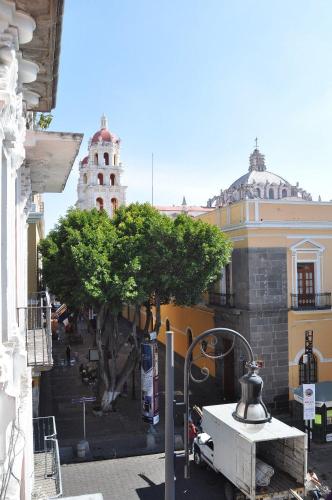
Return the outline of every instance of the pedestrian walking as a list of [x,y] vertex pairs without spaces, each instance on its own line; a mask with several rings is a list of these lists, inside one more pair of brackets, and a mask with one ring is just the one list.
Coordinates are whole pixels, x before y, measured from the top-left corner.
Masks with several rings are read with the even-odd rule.
[[66,353],[67,365],[70,366],[71,356],[71,348],[69,344],[68,344],[66,348]]
[[320,494],[319,487],[322,485],[319,481],[317,476],[313,470],[314,469],[308,469],[308,471],[306,475],[306,482],[305,486],[308,494],[314,499],[312,500],[318,500],[320,499],[322,495]]

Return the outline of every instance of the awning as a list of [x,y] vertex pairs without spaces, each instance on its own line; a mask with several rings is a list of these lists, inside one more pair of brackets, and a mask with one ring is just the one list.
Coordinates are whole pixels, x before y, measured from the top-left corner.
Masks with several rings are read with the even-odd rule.
[[30,168],[31,185],[33,193],[43,193],[62,192],[64,188],[80,147],[84,135],[80,133],[60,132],[52,132],[36,130],[27,130],[25,145],[26,153],[26,166]]
[[[326,381],[322,382],[315,383],[315,407],[321,407],[325,405],[327,407],[332,407],[332,381]],[[303,387],[302,385],[295,389],[294,390],[294,399],[302,404],[303,404]]]

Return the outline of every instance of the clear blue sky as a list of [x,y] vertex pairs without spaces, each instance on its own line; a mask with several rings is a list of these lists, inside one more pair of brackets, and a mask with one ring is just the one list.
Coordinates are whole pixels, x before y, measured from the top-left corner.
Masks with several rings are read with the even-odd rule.
[[[151,201],[151,152],[155,159],[155,204],[179,204],[185,194],[188,204],[205,204],[207,199],[227,187],[248,170],[248,158],[254,146],[254,138],[258,135],[260,151],[266,155],[267,168],[312,193],[315,200],[319,195],[326,201],[332,199],[332,62],[332,2],[328,0],[250,0],[97,0],[66,0],[57,99],[51,130],[83,132],[84,138],[79,157],[86,156],[88,138],[99,128],[100,117],[103,112],[107,115],[110,129],[122,138],[122,160],[125,166],[124,184],[128,186],[127,201]],[[52,227],[69,206],[75,204],[78,167],[76,162],[64,192],[56,195],[46,195],[46,230]]]

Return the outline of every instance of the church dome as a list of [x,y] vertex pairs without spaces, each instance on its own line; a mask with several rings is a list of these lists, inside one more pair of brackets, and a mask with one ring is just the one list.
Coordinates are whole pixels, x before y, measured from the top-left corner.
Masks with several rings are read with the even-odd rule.
[[247,173],[232,183],[229,189],[237,189],[241,186],[245,185],[260,184],[281,184],[285,185],[289,184],[287,181],[278,175],[268,171],[267,170],[263,171],[258,171],[254,170]]
[[104,142],[111,142],[115,143],[119,140],[117,136],[105,128],[102,128],[93,135],[91,142],[92,144],[97,143],[101,141]]
[[95,144],[101,142],[108,142],[115,143],[119,142],[119,138],[114,134],[108,130],[107,125],[107,120],[105,116],[103,115],[101,119],[101,129],[96,132],[93,136],[91,140],[91,144]]
[[260,152],[257,146],[257,138],[256,140],[256,146],[249,158],[249,167],[248,172],[233,182],[228,189],[220,191],[220,195],[215,196],[208,200],[208,207],[228,205],[241,200],[254,199],[270,199],[299,198],[311,201],[311,195],[299,187],[298,183],[293,186],[286,180],[280,176],[266,170],[265,159],[264,155]]

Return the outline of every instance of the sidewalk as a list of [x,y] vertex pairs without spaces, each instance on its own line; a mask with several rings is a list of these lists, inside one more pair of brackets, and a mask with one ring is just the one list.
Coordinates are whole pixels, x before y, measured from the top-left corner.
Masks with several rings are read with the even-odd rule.
[[[159,424],[152,426],[143,422],[141,417],[140,372],[137,368],[135,373],[136,399],[132,400],[132,377],[128,381],[128,393],[126,397],[122,396],[117,399],[116,411],[100,417],[93,415],[92,410],[93,403],[86,405],[86,436],[89,443],[91,452],[90,459],[97,460],[153,453],[159,453],[164,451],[164,382],[165,350],[163,345],[159,344],[159,400],[160,420]],[[76,351],[79,360],[72,366],[62,366],[66,358],[65,354],[68,336],[64,338],[62,342],[54,341],[53,346],[53,355],[56,361],[54,368],[42,376],[40,403],[40,415],[55,415],[62,463],[70,463],[81,460],[76,457],[76,447],[78,442],[83,439],[83,420],[82,405],[73,404],[72,399],[81,396],[94,396],[93,388],[88,385],[82,383],[79,368],[81,363],[87,363],[88,348],[92,346],[93,342],[85,327],[84,323],[79,323],[79,333],[83,339],[83,344],[75,344],[71,346],[72,359]],[[218,388],[213,378],[204,383],[192,385],[192,400],[198,405],[219,403]],[[178,400],[183,399],[183,361],[175,355],[175,393]],[[183,417],[179,415],[175,419],[177,448],[181,448],[183,444]],[[120,324],[121,331],[127,331],[131,327],[128,321],[121,319]]]
[[[91,453],[87,459],[100,460],[164,452],[164,396],[165,350],[163,345],[159,344],[159,389],[160,423],[153,427],[143,422],[141,416],[140,387],[140,372],[137,368],[135,375],[136,399],[132,400],[132,378],[128,382],[128,397],[118,397],[116,411],[100,417],[92,415],[92,404],[87,404],[86,417],[86,431]],[[80,362],[87,362],[88,349],[92,346],[92,339],[87,332],[84,324],[79,324],[80,332],[83,338],[83,345],[72,345],[72,355],[76,351],[80,360],[73,366],[56,366],[49,372],[45,372],[42,377],[40,415],[55,415],[62,463],[73,463],[83,461],[76,456],[76,447],[78,442],[83,439],[82,405],[72,404],[72,399],[79,396],[93,396],[93,388],[82,383],[79,371]],[[320,444],[312,443],[312,450],[308,455],[308,465],[314,468],[321,479],[332,486],[332,443]],[[190,383],[191,403],[200,406],[208,404],[221,404],[219,388],[214,379],[212,378],[201,384]],[[175,393],[178,400],[183,399],[183,360],[175,354]],[[176,449],[183,448],[183,415],[177,415],[175,419]],[[67,337],[62,343],[54,342],[53,350],[54,356],[57,360],[65,359]],[[125,320],[120,320],[121,331],[128,331],[130,324]],[[287,416],[287,424],[293,425]],[[275,415],[283,420],[282,416]]]

